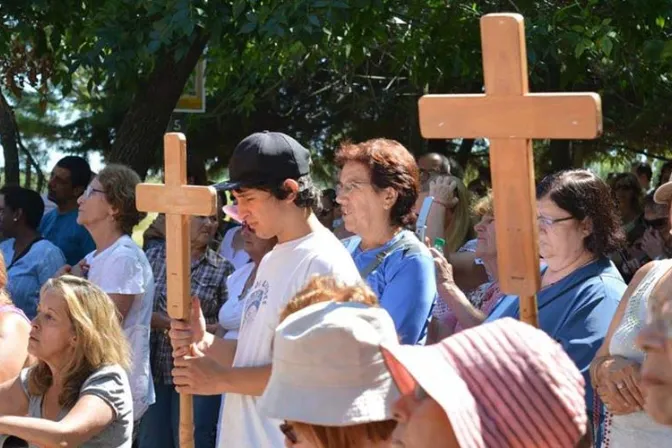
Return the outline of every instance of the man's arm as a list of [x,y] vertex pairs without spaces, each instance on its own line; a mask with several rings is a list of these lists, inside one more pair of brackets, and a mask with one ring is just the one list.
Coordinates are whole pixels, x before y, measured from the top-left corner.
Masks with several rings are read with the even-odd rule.
[[251,396],[261,396],[267,386],[271,373],[271,364],[253,367],[242,367],[227,369],[222,376],[222,385],[223,389],[222,393],[232,393]]
[[205,356],[197,350],[196,355],[174,360],[173,379],[177,392],[194,395],[217,395],[227,393],[232,393],[251,396],[260,396],[265,389],[271,374],[271,365],[248,367],[224,367],[209,356]]
[[206,333],[203,342],[197,346],[203,354],[217,362],[221,366],[227,368],[232,368],[233,362],[237,347],[237,340],[224,339],[217,337],[211,333]]

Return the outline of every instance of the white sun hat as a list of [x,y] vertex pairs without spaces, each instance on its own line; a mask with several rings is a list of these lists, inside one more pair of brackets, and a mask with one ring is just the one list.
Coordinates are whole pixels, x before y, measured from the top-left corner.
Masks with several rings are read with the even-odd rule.
[[305,308],[289,316],[277,328],[275,334],[271,377],[258,405],[263,414],[270,418],[324,426],[344,426],[392,419],[392,405],[399,396],[398,390],[386,366],[384,358],[380,350],[380,344],[398,344],[398,339],[393,321],[385,309],[349,302],[322,302]]

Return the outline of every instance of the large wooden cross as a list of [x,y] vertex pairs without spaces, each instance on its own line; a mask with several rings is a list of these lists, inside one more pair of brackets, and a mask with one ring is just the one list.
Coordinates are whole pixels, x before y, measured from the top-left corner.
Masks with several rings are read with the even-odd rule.
[[[155,184],[139,184],[136,190],[136,204],[138,211],[166,213],[166,252],[167,312],[172,319],[186,319],[190,318],[191,296],[191,284],[190,280],[191,264],[190,239],[190,225],[191,215],[200,216],[211,216],[217,214],[217,192],[211,187],[187,186],[186,163],[186,139],[182,133],[169,133],[164,136],[165,185]],[[180,394],[180,416],[179,439],[181,448],[194,448],[193,413],[193,401],[190,395]]]
[[538,327],[536,293],[540,287],[540,275],[534,169],[531,139],[590,139],[600,137],[602,130],[601,102],[596,93],[529,93],[523,16],[516,14],[490,14],[482,17],[480,22],[482,45],[485,94],[461,95],[425,95],[419,101],[420,127],[422,136],[429,139],[462,138],[488,138],[490,143],[490,162],[493,186],[499,281],[502,292],[520,296],[520,319]]

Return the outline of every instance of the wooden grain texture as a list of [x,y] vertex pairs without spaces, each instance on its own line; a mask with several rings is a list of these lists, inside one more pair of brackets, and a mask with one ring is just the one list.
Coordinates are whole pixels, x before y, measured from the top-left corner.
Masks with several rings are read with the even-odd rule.
[[[167,303],[168,313],[172,319],[189,319],[191,310],[191,286],[190,275],[191,263],[190,240],[190,215],[209,216],[216,214],[217,200],[216,191],[210,187],[186,186],[186,138],[181,133],[169,133],[164,136],[164,169],[165,185],[141,184],[136,187],[137,208],[142,211],[166,213],[166,263]],[[181,448],[194,448],[193,403],[192,395],[180,394],[180,405],[179,439]]]
[[211,216],[217,214],[217,206],[216,199],[213,203],[212,198],[216,198],[216,191],[213,187],[190,186],[171,186],[156,184],[143,184],[143,188],[136,193],[136,202],[138,210],[178,215]]
[[[494,139],[490,140],[491,166],[495,206],[498,258],[498,271],[501,290],[506,293],[519,295],[520,304],[520,319],[538,327],[536,293],[540,287],[540,272],[538,246],[538,226],[536,220],[536,203],[532,146],[529,136],[521,135],[514,139]],[[520,98],[529,93],[523,16],[515,14],[491,14],[481,18],[481,32],[485,89],[486,94],[495,98]],[[505,106],[500,109],[501,119],[510,121],[519,112]],[[545,118],[550,122],[555,122],[553,112]]]
[[446,135],[459,135],[464,138],[487,138],[526,139],[591,139],[600,136],[602,131],[600,96],[593,93],[577,93],[575,94],[530,94],[514,97],[483,95],[425,95],[420,100],[420,130],[423,138],[442,138]]

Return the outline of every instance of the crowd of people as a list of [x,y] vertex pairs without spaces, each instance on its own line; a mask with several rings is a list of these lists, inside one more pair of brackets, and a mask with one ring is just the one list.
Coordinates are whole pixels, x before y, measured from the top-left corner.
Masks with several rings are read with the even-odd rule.
[[[217,216],[191,217],[191,317],[181,321],[168,317],[165,217],[159,214],[137,244],[132,232],[145,216],[134,205],[139,176],[127,166],[109,165],[96,174],[82,157],[66,156],[52,170],[46,199],[26,188],[6,185],[0,192],[0,447],[179,448],[180,393],[193,395],[195,448],[527,447],[660,447],[672,436],[672,300],[666,292],[672,288],[672,164],[666,164],[654,189],[651,168],[643,163],[604,180],[584,168],[558,172],[539,180],[536,193],[541,285],[538,295],[539,330],[521,322],[519,300],[499,287],[495,203],[487,172],[465,185],[463,171],[455,161],[435,152],[416,158],[399,142],[383,139],[343,143],[335,154],[339,175],[335,187],[319,191],[312,178],[310,151],[287,134],[261,131],[240,141],[230,159],[228,180],[215,185],[221,202]],[[188,183],[210,185],[202,162],[189,158]],[[428,197],[433,198],[421,231],[416,233],[417,217]]]

